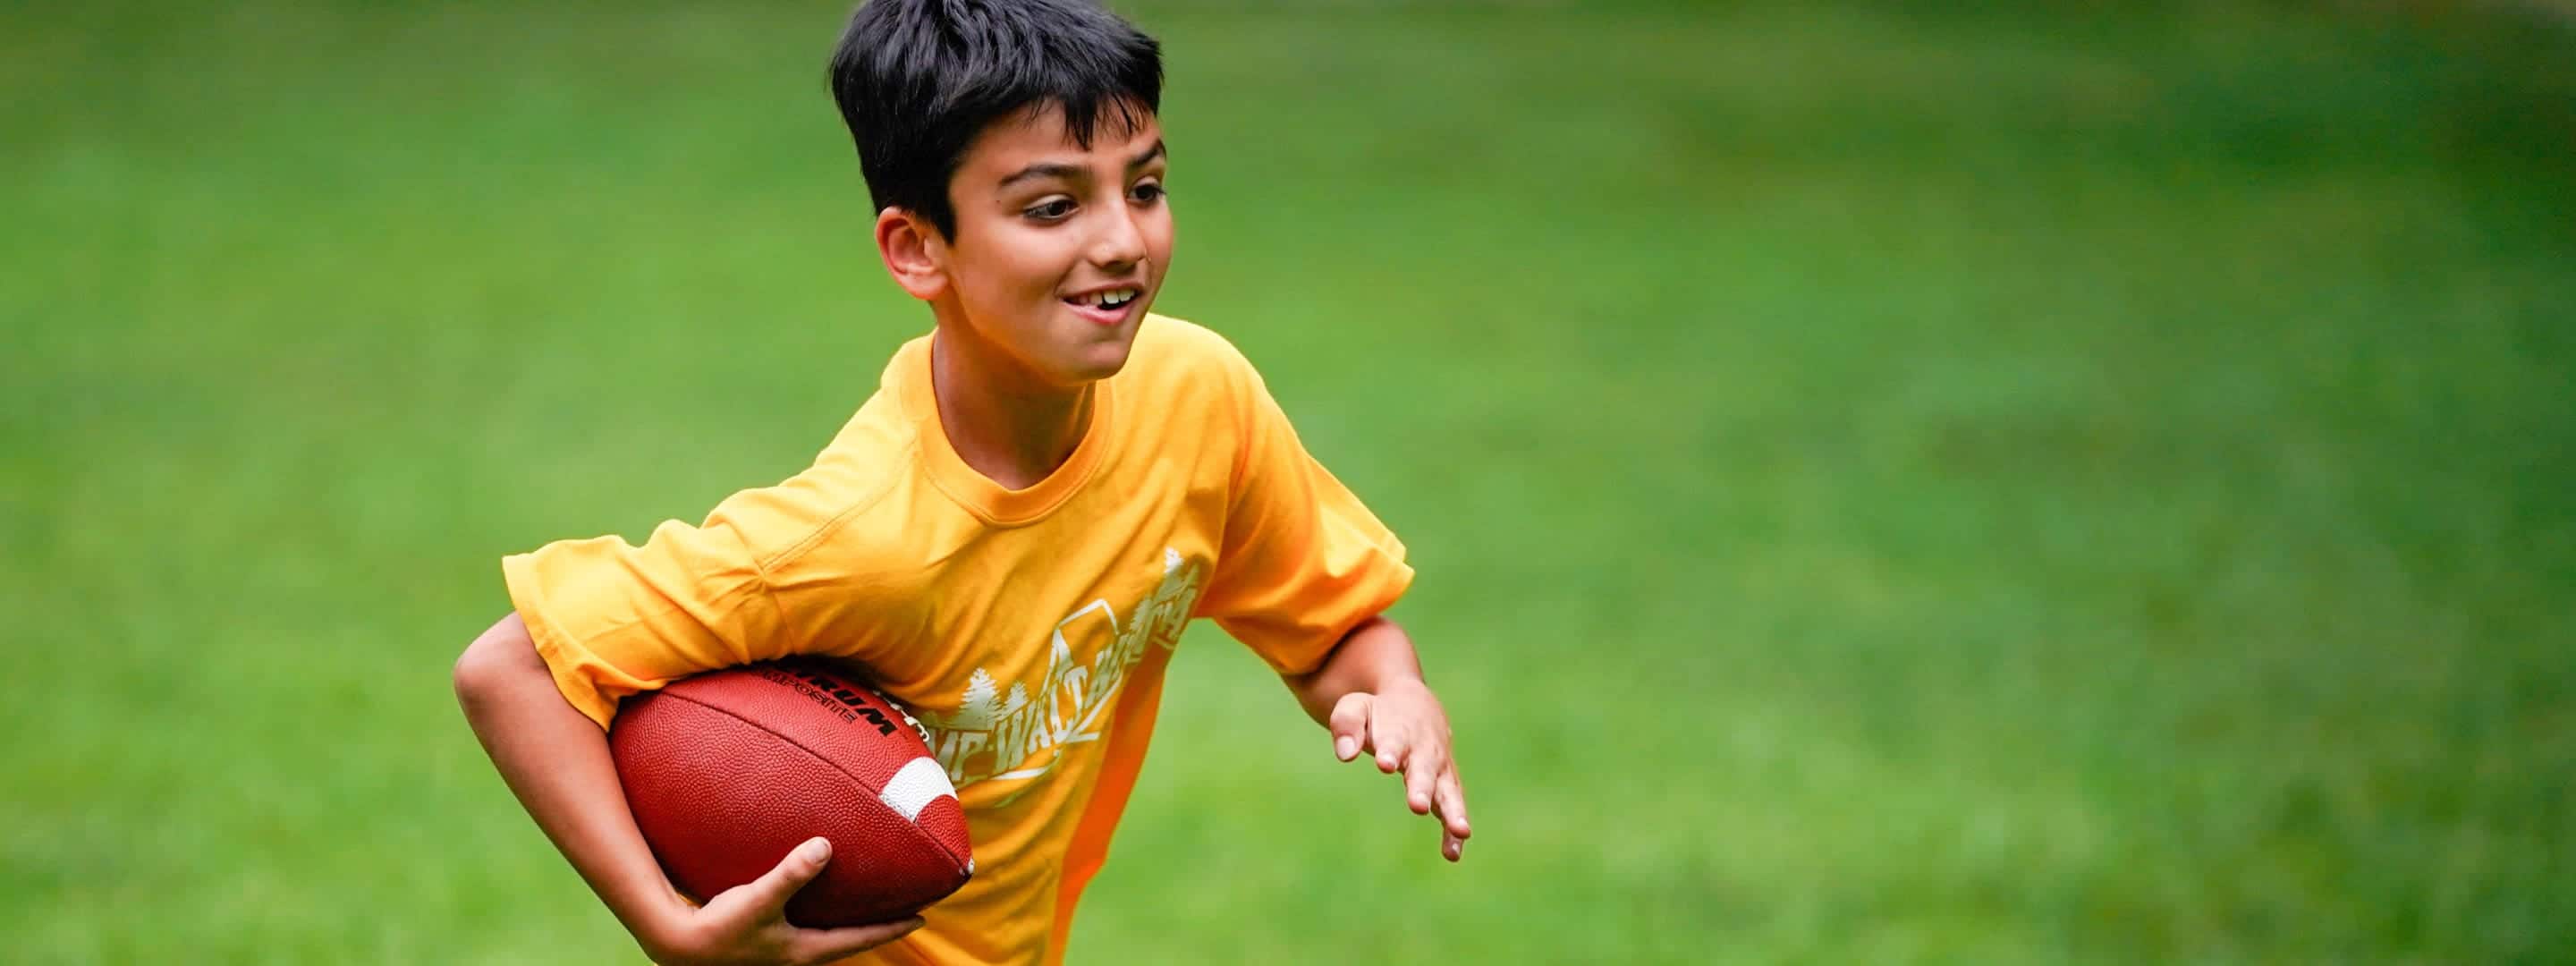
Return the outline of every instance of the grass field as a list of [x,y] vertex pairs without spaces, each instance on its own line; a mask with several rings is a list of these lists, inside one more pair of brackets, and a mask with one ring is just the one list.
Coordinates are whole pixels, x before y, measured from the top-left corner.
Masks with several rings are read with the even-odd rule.
[[[2282,5],[2047,6],[1966,15],[1913,6],[1133,6],[1167,44],[1180,252],[1161,310],[1220,327],[1254,355],[1314,447],[1410,541],[1423,578],[1404,608],[1455,716],[1479,834],[1455,869],[1384,778],[1343,766],[1248,653],[1202,628],[1176,658],[1151,767],[1074,934],[1074,962],[2542,962],[2576,949],[2576,30],[2510,15]],[[9,682],[0,710],[0,960],[12,962],[631,962],[633,948],[512,803],[453,709],[448,662],[505,604],[495,558],[556,537],[644,531],[795,471],[870,390],[884,353],[927,323],[874,269],[858,172],[818,78],[843,5],[290,5],[11,5],[0,19],[0,590]]]

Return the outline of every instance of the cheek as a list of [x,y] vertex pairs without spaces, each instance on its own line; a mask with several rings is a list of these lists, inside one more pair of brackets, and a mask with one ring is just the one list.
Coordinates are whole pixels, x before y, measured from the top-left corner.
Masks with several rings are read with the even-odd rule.
[[1157,208],[1150,218],[1140,219],[1139,225],[1153,270],[1159,273],[1167,271],[1173,250],[1175,229],[1168,204]]
[[1054,301],[1070,269],[1080,258],[1070,232],[1052,231],[1024,227],[1008,239],[1009,251],[997,253],[997,263],[1007,266],[1011,286],[1017,297],[1029,301]]
[[1043,234],[1010,224],[999,224],[983,234],[985,243],[961,254],[968,263],[978,266],[974,280],[966,286],[968,299],[984,309],[1016,308],[1040,301],[1053,301],[1063,273],[1056,257],[1057,242]]

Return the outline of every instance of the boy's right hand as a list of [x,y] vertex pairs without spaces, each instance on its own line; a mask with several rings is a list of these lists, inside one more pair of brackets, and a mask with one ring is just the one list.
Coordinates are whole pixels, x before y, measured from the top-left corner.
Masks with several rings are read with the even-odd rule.
[[793,895],[822,871],[830,857],[830,841],[817,837],[801,845],[769,872],[753,881],[715,895],[703,907],[679,907],[678,920],[662,932],[664,940],[648,953],[667,966],[717,966],[826,963],[882,945],[920,927],[924,921],[917,917],[879,925],[830,929],[801,928],[785,921],[784,907]]
[[797,928],[784,919],[788,899],[820,873],[831,856],[828,840],[811,839],[759,879],[712,897],[704,906],[693,906],[675,890],[638,829],[627,806],[604,728],[565,700],[522,618],[514,611],[485,631],[458,659],[454,673],[456,692],[467,720],[506,783],[548,837],[652,958],[667,965],[823,963],[887,943],[923,925],[919,918],[865,927],[821,930]]

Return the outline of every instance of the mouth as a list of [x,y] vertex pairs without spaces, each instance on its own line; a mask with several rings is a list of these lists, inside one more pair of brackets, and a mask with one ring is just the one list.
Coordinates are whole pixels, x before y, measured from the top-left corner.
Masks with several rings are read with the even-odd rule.
[[1060,300],[1073,309],[1076,314],[1104,327],[1120,325],[1139,312],[1143,304],[1141,287],[1129,285],[1096,290],[1066,297]]

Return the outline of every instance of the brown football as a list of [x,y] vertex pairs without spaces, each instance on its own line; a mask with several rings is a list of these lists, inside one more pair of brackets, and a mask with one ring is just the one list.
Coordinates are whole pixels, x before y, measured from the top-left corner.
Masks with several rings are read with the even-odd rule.
[[812,836],[829,838],[834,852],[823,872],[789,901],[785,914],[796,925],[818,928],[878,923],[907,917],[958,890],[974,871],[965,818],[952,784],[908,715],[877,693],[825,664],[795,661],[757,664],[699,675],[625,700],[611,726],[610,745],[630,809],[656,857],[681,891],[701,900],[761,876]]

